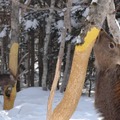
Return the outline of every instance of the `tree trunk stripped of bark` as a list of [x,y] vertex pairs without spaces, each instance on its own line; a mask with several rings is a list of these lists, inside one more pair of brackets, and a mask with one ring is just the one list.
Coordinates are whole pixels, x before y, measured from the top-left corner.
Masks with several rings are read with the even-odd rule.
[[[16,83],[15,85],[12,89],[10,95],[10,97],[6,96],[5,92],[6,93],[7,90],[8,92],[8,87],[10,86],[5,86],[4,91],[4,102],[3,109],[5,110],[9,110],[13,108],[15,99],[16,97]],[[10,87],[10,89],[11,89],[11,88]]]
[[81,92],[84,84],[86,73],[88,62],[89,57],[93,46],[96,39],[105,20],[109,10],[109,4],[111,1],[112,0],[105,1],[107,0],[95,0],[95,2],[92,2],[90,7],[90,11],[89,15],[87,19],[88,21],[86,26],[83,30],[85,31],[81,34],[81,36],[84,40],[84,44],[77,46],[76,46],[73,60],[70,77],[69,80],[63,99],[61,101],[54,110],[50,118],[50,120],[69,120],[76,108],[81,95]]
[[120,27],[118,22],[115,17],[115,6],[113,0],[112,0],[110,4],[109,10],[109,14],[107,16],[108,25],[111,33],[112,34],[114,39],[116,43],[120,44]]
[[56,88],[60,75],[61,69],[61,65],[64,53],[65,42],[66,34],[66,29],[63,29],[62,32],[62,39],[60,47],[60,49],[57,62],[56,67],[55,74],[52,87],[50,93],[50,95],[48,101],[48,105],[47,118],[48,116],[47,120],[50,120],[50,117],[52,113],[52,104],[54,97],[54,93],[55,95]]
[[[18,75],[17,74],[18,68],[18,47],[19,47],[18,43],[13,43],[13,45],[11,47],[9,57],[9,67],[10,71],[13,75],[14,76]],[[4,93],[4,110],[8,110],[12,109],[14,105],[14,101],[16,97],[16,84],[15,84],[11,91],[10,97],[9,98],[6,94],[6,91],[8,87],[9,86],[5,86]],[[17,81],[16,82],[17,84]]]
[[[9,67],[10,71],[13,75],[14,76],[16,77],[18,70],[18,52],[19,44],[18,46],[19,32],[19,7],[16,2],[15,0],[12,0],[12,4],[11,19],[11,45],[9,57]],[[5,86],[4,95],[4,109],[7,110],[12,109],[14,105],[14,101],[16,96],[16,83],[13,89],[12,87],[11,93],[9,98],[5,93],[7,86]],[[17,84],[17,81],[16,82]]]
[[[48,101],[47,117],[47,120],[50,120],[51,119],[52,111],[52,105],[56,89],[57,85],[60,75],[61,69],[61,65],[63,57],[65,44],[65,40],[67,31],[67,28],[70,32],[71,30],[70,20],[69,22],[70,18],[70,15],[67,15],[71,13],[69,13],[70,11],[70,7],[71,9],[70,5],[73,5],[71,4],[69,4],[69,9],[68,8],[65,12],[64,10],[64,23],[65,29],[64,27],[62,31],[62,35],[60,49],[57,62],[56,67],[55,74],[52,86],[50,93],[50,95]],[[70,2],[71,3],[71,0],[69,0]]]
[[77,106],[79,99],[81,95],[81,93],[84,83],[86,72],[88,61],[92,48],[94,44],[95,40],[99,33],[99,30],[95,28],[92,28],[87,35],[85,39],[85,43],[81,46],[76,46],[74,56],[72,65],[71,72],[69,80],[64,96],[62,100],[58,105],[53,112],[52,116],[51,116],[50,120],[69,120],[71,116],[75,110]]
[[47,59],[48,55],[47,56],[48,52],[48,47],[50,38],[51,30],[51,25],[53,18],[53,14],[54,10],[55,0],[51,0],[50,12],[49,16],[47,20],[46,31],[46,36],[44,40],[44,45],[43,60],[43,69],[42,82],[42,86],[43,90],[47,90],[46,81],[47,81],[48,67],[48,57]]

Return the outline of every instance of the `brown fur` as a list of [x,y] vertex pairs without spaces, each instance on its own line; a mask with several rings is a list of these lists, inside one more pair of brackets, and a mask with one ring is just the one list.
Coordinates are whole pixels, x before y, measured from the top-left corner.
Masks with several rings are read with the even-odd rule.
[[95,106],[99,113],[104,117],[103,120],[120,120],[120,64],[120,45],[116,44],[110,36],[108,36],[108,34],[103,31],[102,30],[96,42],[94,47],[95,59],[96,59],[95,64],[97,69],[96,84],[95,104]]
[[14,86],[15,82],[14,77],[12,75],[8,74],[0,74],[0,86],[4,87],[5,85],[9,85]]

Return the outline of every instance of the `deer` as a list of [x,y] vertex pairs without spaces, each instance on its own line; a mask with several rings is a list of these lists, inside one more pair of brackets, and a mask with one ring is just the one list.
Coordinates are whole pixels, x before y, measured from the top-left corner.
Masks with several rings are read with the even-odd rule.
[[103,117],[103,120],[120,120],[120,45],[115,42],[114,39],[103,30],[102,29],[96,41],[93,49],[94,49],[95,60],[96,74],[96,80],[95,97],[95,108],[96,108],[98,113]]
[[9,74],[0,74],[0,85],[2,89],[2,93],[3,91],[5,86],[7,86],[7,88],[5,92],[6,96],[10,97],[10,92],[11,94],[12,86],[13,88],[16,82],[14,77],[11,73]]

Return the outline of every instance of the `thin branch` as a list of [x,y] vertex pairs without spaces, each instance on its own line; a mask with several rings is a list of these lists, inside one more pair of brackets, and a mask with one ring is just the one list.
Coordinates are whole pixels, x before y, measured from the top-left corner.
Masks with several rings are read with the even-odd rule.
[[[15,0],[12,1],[20,7],[24,9],[26,9],[36,11],[41,11],[50,10],[52,8],[50,7],[38,8],[39,7],[34,8],[36,7],[28,7],[28,4],[23,4]],[[62,11],[63,10],[55,7],[54,6],[54,10],[58,11]]]

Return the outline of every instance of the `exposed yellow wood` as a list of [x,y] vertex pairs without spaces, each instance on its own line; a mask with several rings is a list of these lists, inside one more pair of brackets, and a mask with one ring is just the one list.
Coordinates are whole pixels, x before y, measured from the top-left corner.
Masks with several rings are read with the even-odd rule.
[[5,95],[5,91],[6,91],[8,86],[5,86],[4,93],[4,104],[3,109],[5,110],[9,110],[13,108],[15,99],[16,97],[16,83],[15,85],[12,89],[10,96],[11,97],[9,97]]
[[[12,74],[15,76],[17,75],[18,63],[18,50],[19,46],[18,43],[13,43],[10,49],[9,60],[9,68]],[[11,97],[6,96],[5,93],[6,90],[8,86],[5,86],[4,93],[4,110],[9,110],[13,108],[15,99],[16,97],[16,83],[15,85],[12,89],[10,96]],[[17,81],[16,82],[17,84]]]
[[69,80],[64,96],[60,103],[57,106],[54,110],[51,116],[50,120],[69,120],[72,115],[74,112],[76,108],[80,98],[81,94],[85,79],[87,67],[90,54],[95,41],[100,31],[100,30],[94,27],[89,31],[88,32],[85,38],[85,43],[82,45],[76,46],[74,54],[72,66]]
[[95,27],[94,27],[90,30],[92,31],[88,31],[87,35],[84,40],[84,44],[76,46],[75,49],[75,51],[84,51],[88,48],[91,43],[92,42],[94,42],[92,41],[96,39],[96,34],[97,36],[100,30]]
[[17,72],[18,64],[18,50],[19,46],[18,43],[13,43],[10,50],[9,59],[9,68],[13,75],[16,76]]

